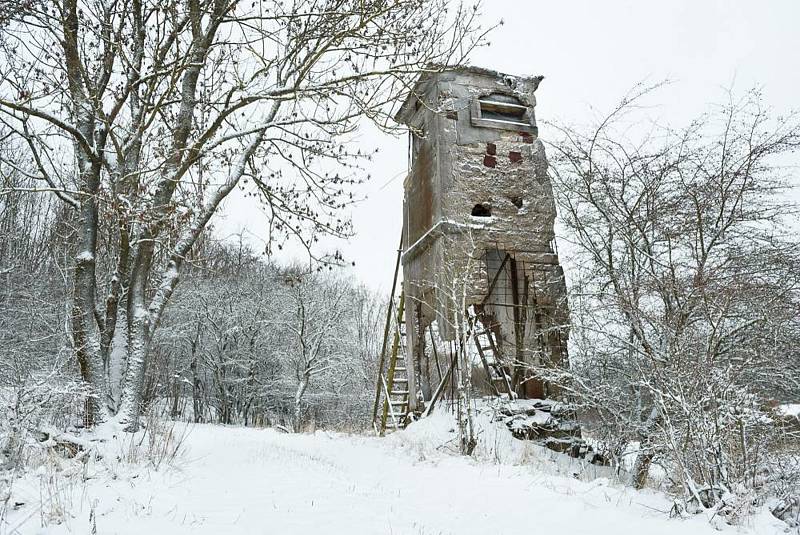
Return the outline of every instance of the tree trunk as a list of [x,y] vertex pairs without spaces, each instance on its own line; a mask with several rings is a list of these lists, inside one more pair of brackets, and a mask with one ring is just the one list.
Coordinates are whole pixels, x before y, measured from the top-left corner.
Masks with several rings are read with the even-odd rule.
[[[651,466],[654,455],[652,451],[641,451],[637,456],[633,471],[633,480],[632,480],[634,488],[639,489],[643,489],[646,484],[650,466]],[[645,448],[644,444],[640,447],[643,449]]]
[[302,414],[302,399],[309,383],[309,377],[308,373],[305,373],[299,383],[295,394],[294,417],[294,428],[295,432],[299,432],[300,430]]
[[96,291],[96,255],[98,226],[98,210],[96,197],[99,187],[99,165],[84,160],[80,165],[82,189],[89,195],[81,200],[79,220],[78,247],[76,252],[73,285],[73,300],[71,317],[72,339],[82,379],[90,386],[90,393],[84,422],[89,426],[106,419],[108,415],[105,407],[106,395],[106,385],[101,346],[101,337],[97,322],[95,303]]
[[146,363],[149,355],[148,316],[141,300],[141,295],[129,295],[128,325],[128,360],[123,389],[121,406],[118,415],[119,421],[125,425],[126,431],[134,432],[138,430]]

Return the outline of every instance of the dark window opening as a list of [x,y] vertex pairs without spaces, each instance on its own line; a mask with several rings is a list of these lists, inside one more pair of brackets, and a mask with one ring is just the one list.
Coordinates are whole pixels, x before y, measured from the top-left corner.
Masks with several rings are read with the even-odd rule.
[[513,130],[530,133],[536,132],[532,119],[532,109],[514,96],[498,93],[492,94],[477,98],[473,101],[471,113],[472,124],[475,126]]
[[475,217],[491,217],[491,209],[488,205],[482,204],[477,204],[473,207],[471,215]]
[[511,200],[512,204],[519,209],[523,207],[523,201],[521,197],[517,196],[513,196],[510,200]]
[[478,100],[480,106],[481,118],[486,119],[499,120],[513,122],[521,122],[527,112],[528,108],[520,103],[518,99],[502,95],[496,95],[494,94]]

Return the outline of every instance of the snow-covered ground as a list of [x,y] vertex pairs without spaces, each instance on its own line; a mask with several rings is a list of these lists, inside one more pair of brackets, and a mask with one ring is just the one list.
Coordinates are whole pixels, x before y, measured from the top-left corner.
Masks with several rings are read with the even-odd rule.
[[800,403],[795,403],[793,404],[786,404],[778,406],[777,410],[779,414],[786,416],[792,416],[800,418]]
[[[764,511],[753,518],[750,526],[732,528],[700,514],[688,519],[669,519],[670,500],[654,491],[637,492],[586,471],[578,465],[565,463],[533,446],[508,438],[508,434],[485,429],[474,460],[451,454],[455,436],[447,416],[425,420],[387,438],[353,436],[323,432],[312,434],[285,434],[274,430],[197,425],[190,426],[182,454],[173,465],[152,469],[124,460],[135,456],[131,443],[110,440],[103,445],[104,459],[88,463],[60,484],[44,471],[15,483],[10,502],[25,502],[10,513],[0,533],[197,534],[411,534],[416,535],[542,533],[613,535],[710,534],[722,531],[759,534],[780,533],[784,526]],[[42,517],[61,521],[42,528]]]

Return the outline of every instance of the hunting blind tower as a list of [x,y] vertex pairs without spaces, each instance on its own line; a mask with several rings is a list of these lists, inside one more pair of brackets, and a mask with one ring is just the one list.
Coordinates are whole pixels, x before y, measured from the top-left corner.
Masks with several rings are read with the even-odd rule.
[[410,416],[428,413],[438,399],[454,395],[453,381],[456,352],[468,352],[480,373],[471,373],[474,386],[488,395],[553,400],[560,398],[560,392],[544,378],[541,371],[567,363],[566,345],[569,321],[563,272],[559,264],[554,238],[555,206],[543,143],[539,140],[535,114],[535,92],[543,77],[515,77],[471,66],[423,74],[395,117],[410,129],[410,171],[404,183],[403,230],[397,266],[402,265],[402,286],[388,313],[374,409],[375,426],[381,431],[403,426]]

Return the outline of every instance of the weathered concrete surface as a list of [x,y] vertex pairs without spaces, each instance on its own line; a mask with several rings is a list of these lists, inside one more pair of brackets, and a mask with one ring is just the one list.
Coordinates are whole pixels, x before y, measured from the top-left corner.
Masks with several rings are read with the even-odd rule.
[[[439,337],[453,341],[468,305],[475,305],[480,317],[496,334],[506,357],[534,366],[548,366],[565,361],[568,315],[563,274],[553,247],[555,207],[544,147],[539,139],[534,110],[536,102],[534,93],[542,77],[520,78],[481,69],[465,68],[424,76],[397,115],[397,120],[410,126],[412,139],[412,169],[405,183],[403,265],[409,331],[409,366],[418,365],[423,341],[420,336],[432,321],[436,321]],[[528,380],[520,393],[532,397],[545,397],[550,394],[544,381]],[[431,385],[421,385],[426,395]],[[419,385],[411,385],[412,395]]]

